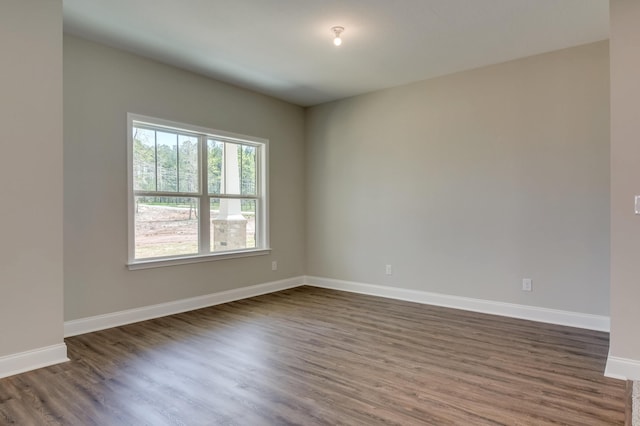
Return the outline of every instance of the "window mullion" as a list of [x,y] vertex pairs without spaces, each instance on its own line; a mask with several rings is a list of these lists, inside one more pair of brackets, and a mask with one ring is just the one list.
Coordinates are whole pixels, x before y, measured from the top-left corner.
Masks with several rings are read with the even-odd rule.
[[168,197],[175,198],[179,197],[188,198],[199,197],[201,193],[197,192],[188,192],[154,191],[150,191],[134,190],[134,196],[155,197]]
[[258,198],[256,202],[256,211],[255,215],[256,231],[256,246],[262,247],[265,242],[264,228],[266,224],[263,219],[265,214],[264,208],[266,207],[263,199],[263,191],[262,184],[263,186],[262,175],[262,160],[263,150],[256,149],[255,164],[256,171],[255,176],[256,181],[254,190],[255,194]]
[[200,171],[200,194],[199,223],[199,250],[201,254],[210,253],[211,249],[210,248],[210,199],[208,193],[208,149],[207,136],[201,135],[199,139]]
[[159,187],[158,184],[158,158],[157,137],[157,131],[154,130],[154,150],[155,170],[155,188],[157,192]]
[[253,195],[248,195],[232,194],[226,195],[228,194],[212,194],[213,199],[214,198],[225,199],[230,199],[251,200],[259,200],[261,196]]
[[176,134],[176,189],[179,193],[180,189],[180,151],[179,136],[180,135]]

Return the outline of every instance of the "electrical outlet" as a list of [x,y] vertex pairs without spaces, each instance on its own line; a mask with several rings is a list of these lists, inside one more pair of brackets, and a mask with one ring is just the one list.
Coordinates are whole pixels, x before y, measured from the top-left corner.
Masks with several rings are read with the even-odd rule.
[[392,265],[388,264],[387,264],[385,268],[385,274],[388,275],[392,275]]
[[532,290],[532,279],[526,279],[526,278],[522,280],[522,290],[525,291],[531,292]]
[[271,268],[272,266],[272,271],[276,271],[278,268],[278,266],[277,261],[272,261]]

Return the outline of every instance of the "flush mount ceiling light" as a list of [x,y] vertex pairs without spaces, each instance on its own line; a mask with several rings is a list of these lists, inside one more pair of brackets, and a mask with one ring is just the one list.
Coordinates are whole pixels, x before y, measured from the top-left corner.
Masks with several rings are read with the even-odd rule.
[[342,44],[341,33],[344,32],[345,28],[341,26],[335,26],[331,28],[331,29],[334,34],[335,38],[334,38],[333,42],[335,46],[339,46]]

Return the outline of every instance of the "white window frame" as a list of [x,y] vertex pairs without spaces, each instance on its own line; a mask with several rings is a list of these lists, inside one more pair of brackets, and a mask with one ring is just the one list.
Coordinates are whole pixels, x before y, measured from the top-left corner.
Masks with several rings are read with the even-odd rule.
[[[143,269],[242,257],[265,255],[270,253],[269,230],[268,177],[269,143],[268,139],[238,134],[131,113],[127,113],[128,207],[128,261],[127,266],[129,270]],[[199,198],[199,221],[198,232],[200,253],[196,254],[135,259],[135,197],[133,173],[133,125],[140,125],[192,134],[198,137],[199,171],[200,190],[198,194],[175,192],[163,194],[174,197]],[[257,170],[256,197],[258,201],[256,209],[256,247],[237,250],[210,252],[210,209],[205,207],[210,205],[210,199],[231,198],[239,198],[230,194],[208,194],[207,174],[208,170],[208,157],[204,155],[208,138],[226,142],[257,146]]]

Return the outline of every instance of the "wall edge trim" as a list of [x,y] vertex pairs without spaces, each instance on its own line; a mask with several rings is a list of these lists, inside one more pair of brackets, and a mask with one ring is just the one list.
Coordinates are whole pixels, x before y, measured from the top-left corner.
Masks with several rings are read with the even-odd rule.
[[347,281],[313,276],[305,276],[305,285],[351,292],[438,306],[509,317],[586,329],[609,332],[610,328],[610,318],[606,316],[574,312],[524,305],[480,299],[449,295],[401,288]]
[[60,344],[52,345],[21,352],[0,357],[0,379],[33,370],[69,361],[67,357],[67,348],[65,342]]
[[64,336],[69,337],[157,318],[212,306],[301,286],[304,281],[303,277],[299,276],[281,280],[228,290],[190,298],[182,299],[164,303],[146,306],[68,321],[64,322]]
[[621,380],[633,380],[635,381],[640,380],[640,360],[619,357],[613,356],[609,353],[607,360],[604,376]]

